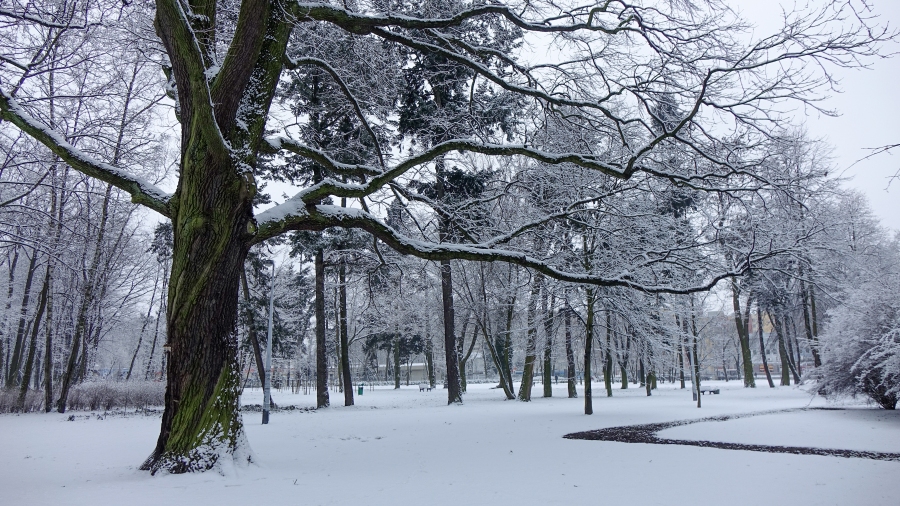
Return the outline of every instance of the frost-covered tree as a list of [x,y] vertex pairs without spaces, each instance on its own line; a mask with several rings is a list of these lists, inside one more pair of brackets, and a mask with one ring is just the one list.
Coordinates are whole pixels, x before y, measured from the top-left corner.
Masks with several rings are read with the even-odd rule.
[[876,276],[848,292],[842,304],[829,312],[829,324],[823,336],[824,350],[824,367],[818,373],[826,395],[864,395],[885,409],[895,409],[900,395],[900,295],[900,249],[896,241],[888,245],[890,258]]

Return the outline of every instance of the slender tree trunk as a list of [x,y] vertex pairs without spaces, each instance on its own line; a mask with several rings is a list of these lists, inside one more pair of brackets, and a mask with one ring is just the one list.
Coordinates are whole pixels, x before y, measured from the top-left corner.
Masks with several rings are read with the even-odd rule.
[[147,313],[142,324],[137,345],[130,362],[129,368],[126,375],[126,381],[130,381],[137,356],[141,347],[143,337],[149,322],[156,296],[159,280],[159,268],[157,268],[157,276],[154,282],[154,286],[151,295],[151,299],[149,304]]
[[576,371],[574,351],[572,342],[571,325],[571,316],[572,310],[568,303],[568,294],[567,292],[566,304],[563,310],[564,314],[565,339],[567,368],[567,385],[569,398],[577,398],[576,379]]
[[[462,392],[466,392],[466,366],[477,341],[478,327],[477,322],[473,329],[472,339],[466,352],[462,354],[459,359],[460,379],[461,388]],[[465,324],[463,331],[461,334],[461,341],[464,345]]]
[[325,291],[324,282],[325,278],[324,265],[324,251],[320,249],[316,252],[315,261],[315,304],[316,326],[316,378],[317,408],[329,407],[328,378],[327,347],[325,311]]
[[604,373],[604,380],[607,397],[612,397],[613,395],[612,387],[614,368],[613,356],[615,352],[613,344],[614,320],[612,311],[608,310],[606,312],[606,351]]
[[250,293],[245,268],[241,269],[241,283],[244,301],[245,301],[245,316],[248,322],[247,327],[248,340],[250,341],[261,387],[265,388],[266,382],[266,372],[261,350],[261,346],[256,332],[255,315],[251,303]]
[[500,353],[502,359],[503,371],[507,378],[507,382],[511,391],[515,393],[514,384],[512,376],[512,361],[513,357],[512,342],[512,329],[516,296],[512,295],[508,300],[506,315],[505,330],[502,339],[502,353]]
[[440,264],[444,331],[445,361],[447,381],[448,404],[462,403],[462,397],[459,373],[458,357],[456,352],[457,346],[455,332],[455,317],[452,288],[452,273],[450,260],[442,260]]
[[393,368],[394,389],[400,389],[400,356],[401,352],[400,347],[400,336],[399,332],[395,332],[392,346]]
[[[13,255],[10,264],[8,278],[8,290],[5,308],[3,315],[2,326],[4,342],[0,344],[0,367],[5,373],[1,378],[5,381],[9,374],[10,366],[12,340],[8,328],[8,319],[12,305],[15,283],[14,284],[17,263],[19,256],[19,247],[13,245]],[[2,351],[5,347],[5,353]]]
[[628,372],[627,367],[629,359],[631,341],[629,332],[628,332],[627,327],[624,332],[624,351],[619,363],[621,376],[621,389],[628,389]]
[[781,365],[781,386],[790,386],[790,379],[789,370],[792,366],[790,364],[790,360],[787,354],[785,343],[784,334],[782,326],[782,322],[775,313],[774,311],[769,311],[768,314],[770,320],[775,330],[778,342],[778,346]]
[[[150,380],[153,364],[153,360],[159,336],[160,321],[165,313],[166,315],[166,300],[164,297],[161,301],[160,307],[158,310],[155,325],[153,338],[145,372],[145,381]],[[163,294],[167,292],[167,280],[165,275],[163,279],[162,290]]]
[[[678,344],[678,366],[680,382],[680,389],[685,389],[684,362],[684,336],[679,337]],[[676,315],[676,324],[680,331],[682,327],[680,320],[680,316]],[[727,374],[726,376],[726,382],[727,380]]]
[[691,307],[691,322],[692,344],[694,380],[695,386],[697,393],[697,407],[701,408],[701,397],[700,388],[701,384],[699,356],[698,352],[699,334],[696,323],[696,315],[694,305],[693,294],[690,299]]
[[535,276],[531,291],[527,313],[527,323],[528,327],[527,331],[525,355],[525,361],[523,367],[523,374],[518,395],[519,401],[530,401],[533,382],[534,368],[536,359],[537,317],[537,304],[543,282],[543,278],[542,274],[535,274]]
[[436,377],[434,365],[434,353],[432,337],[430,333],[430,327],[429,320],[426,320],[426,331],[425,354],[426,366],[430,388],[435,388],[436,384]]
[[595,309],[596,295],[594,287],[585,288],[586,294],[586,315],[585,334],[584,357],[584,412],[587,416],[593,414],[592,399],[592,375],[591,371],[592,361],[592,346],[594,339]]
[[26,327],[29,308],[30,297],[33,280],[36,269],[37,253],[35,249],[32,253],[27,272],[22,301],[19,313],[19,320],[14,341],[14,346],[7,371],[6,386],[7,389],[19,384],[19,376],[27,331]]
[[814,367],[820,367],[822,363],[819,348],[817,314],[817,310],[814,285],[809,285],[810,310],[812,333],[812,340],[810,344],[814,360]]
[[508,400],[512,400],[516,398],[514,391],[512,389],[507,377],[504,373],[502,369],[503,368],[501,356],[491,340],[484,325],[479,325],[482,329],[483,337],[489,349],[493,361],[498,370],[499,384]]
[[802,358],[800,345],[796,323],[793,316],[788,316],[785,321],[790,323],[787,335],[790,343],[792,343],[789,352],[792,348],[796,354],[792,358],[797,373],[799,377],[802,377]]
[[552,358],[552,351],[554,323],[553,310],[553,306],[555,306],[555,294],[552,298],[548,307],[548,294],[549,290],[545,289],[542,296],[542,312],[544,313],[545,341],[543,357],[543,397],[552,397],[552,377],[553,373]]
[[354,405],[354,397],[352,385],[351,371],[349,353],[348,317],[347,312],[346,269],[344,262],[342,261],[339,267],[339,286],[340,322],[341,332],[340,336],[341,360],[341,365],[344,389],[344,398],[345,406],[350,406]]
[[[85,275],[84,286],[81,295],[81,303],[76,318],[76,325],[72,343],[72,348],[60,386],[60,394],[57,404],[57,410],[60,414],[65,412],[69,390],[72,382],[76,380],[76,368],[79,364],[82,368],[87,368],[87,337],[90,333],[88,318],[88,312],[94,301],[95,284],[98,276],[98,269],[101,259],[105,234],[109,216],[109,204],[113,185],[108,184],[102,205],[101,221],[98,228],[93,255],[89,268]],[[82,359],[80,364],[78,360],[79,351],[82,351]]]
[[31,378],[34,365],[36,350],[38,346],[37,338],[47,302],[48,294],[51,281],[51,266],[48,264],[42,288],[39,295],[37,308],[31,330],[31,334],[28,353],[25,361],[23,374],[16,406],[16,410],[20,412],[24,411],[27,392]]
[[[807,342],[812,352],[815,367],[821,367],[821,359],[819,355],[817,344],[817,328],[814,332],[815,305],[814,298],[812,294],[812,287],[808,287],[804,279],[805,273],[801,263],[799,271],[800,285],[801,309],[803,314],[804,328]],[[798,347],[798,358],[799,356],[799,345]],[[799,357],[797,362],[799,365]],[[812,299],[812,304],[809,303]]]
[[[743,316],[740,303],[740,291],[738,287],[736,278],[732,278],[731,283],[732,297],[735,323],[739,340],[743,370],[744,387],[755,388],[755,382],[752,365],[752,357],[749,344],[749,338],[748,321]],[[750,304],[748,299],[748,306]]]
[[44,362],[43,372],[44,398],[44,409],[47,414],[52,410],[53,404],[53,340],[53,295],[52,290],[47,294],[47,305],[45,331]]
[[767,359],[764,339],[763,328],[762,309],[758,307],[757,310],[757,314],[758,334],[763,365],[768,383],[771,389],[775,387],[768,364]]

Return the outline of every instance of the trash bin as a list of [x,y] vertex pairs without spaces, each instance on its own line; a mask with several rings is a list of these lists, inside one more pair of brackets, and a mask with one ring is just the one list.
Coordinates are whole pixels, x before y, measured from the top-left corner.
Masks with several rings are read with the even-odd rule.
[[357,392],[359,396],[363,395],[364,389],[364,384],[358,384]]

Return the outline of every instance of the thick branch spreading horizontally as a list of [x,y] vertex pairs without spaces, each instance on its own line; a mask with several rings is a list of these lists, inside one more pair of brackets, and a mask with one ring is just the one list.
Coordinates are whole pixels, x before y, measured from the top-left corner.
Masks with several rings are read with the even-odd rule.
[[[395,14],[378,15],[362,14],[330,5],[318,3],[313,4],[299,3],[299,16],[335,24],[350,32],[363,35],[371,33],[374,28],[385,27],[396,27],[406,29],[432,29],[458,26],[467,20],[490,14],[502,16],[517,27],[533,32],[560,33],[584,31],[592,31],[610,34],[636,30],[632,25],[637,18],[633,15],[626,15],[623,11],[609,12],[609,6],[613,1],[609,0],[603,4],[581,14],[586,14],[586,21],[579,23],[568,23],[553,24],[561,19],[570,19],[577,16],[550,18],[538,21],[530,21],[523,18],[504,5],[483,5],[467,9],[448,17],[424,19]],[[595,24],[596,14],[607,13],[617,18],[612,25]]]
[[312,205],[304,208],[296,208],[296,212],[288,214],[283,209],[279,211],[270,210],[259,215],[259,230],[253,242],[257,243],[290,230],[320,231],[333,227],[362,229],[371,234],[398,252],[433,261],[446,260],[467,260],[483,262],[505,262],[526,267],[561,281],[609,287],[625,287],[649,293],[687,294],[711,290],[720,280],[744,274],[752,264],[784,252],[780,250],[748,255],[738,266],[715,276],[696,286],[681,287],[645,283],[631,277],[627,273],[617,277],[609,278],[560,270],[523,252],[468,245],[426,242],[407,237],[381,222],[374,216],[362,210],[328,205]]

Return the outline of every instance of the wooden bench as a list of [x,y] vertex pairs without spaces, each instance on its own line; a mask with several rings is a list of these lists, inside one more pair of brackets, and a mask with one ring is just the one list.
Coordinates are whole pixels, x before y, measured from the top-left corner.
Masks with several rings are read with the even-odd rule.
[[708,394],[706,393],[715,394],[719,394],[720,390],[718,388],[706,387],[700,387],[700,393],[703,394]]

